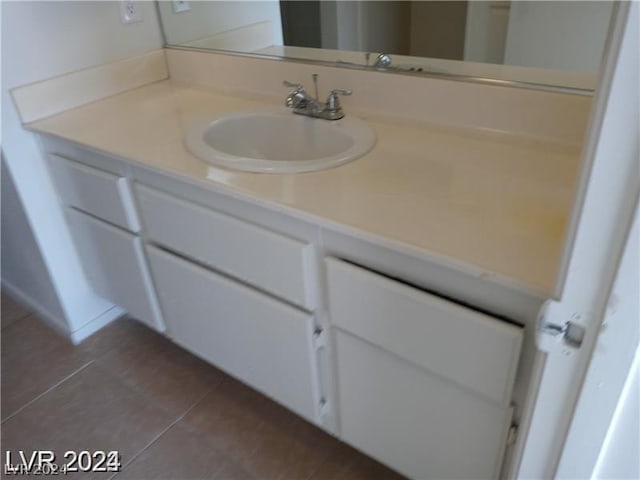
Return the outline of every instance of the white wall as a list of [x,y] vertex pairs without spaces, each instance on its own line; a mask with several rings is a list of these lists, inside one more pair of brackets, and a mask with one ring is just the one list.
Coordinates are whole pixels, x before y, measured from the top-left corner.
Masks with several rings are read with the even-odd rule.
[[283,41],[279,2],[271,0],[253,1],[246,1],[220,1],[212,2],[194,1],[190,2],[191,10],[174,14],[171,1],[160,1],[159,6],[167,42],[171,44],[181,44],[208,37],[237,28],[269,20],[272,24],[272,45],[282,45]]
[[[336,3],[336,25],[335,29],[336,37],[336,49],[343,50],[359,51],[363,50],[359,33],[361,29],[360,7],[357,3],[349,1],[342,1],[338,0]],[[327,28],[323,24],[322,29]]]
[[53,288],[52,282],[41,255],[30,227],[28,223],[10,174],[7,170],[3,158],[2,163],[1,188],[1,252],[2,280],[10,291],[17,291],[29,295],[31,304],[37,303],[39,308],[48,312],[53,316],[62,319],[64,318],[62,308]]
[[[125,26],[121,24],[118,2],[3,2],[2,7],[2,147],[6,163],[3,174],[8,170],[15,184],[15,188],[26,215],[26,223],[18,211],[12,212],[15,216],[3,223],[2,258],[22,258],[33,246],[26,225],[30,226],[33,238],[39,248],[42,264],[25,269],[21,262],[7,262],[3,264],[2,277],[25,290],[21,294],[48,308],[57,309],[51,304],[52,291],[58,299],[69,330],[73,331],[104,312],[105,302],[95,297],[88,287],[74,249],[43,158],[33,136],[23,129],[9,93],[12,88],[76,70],[144,53],[162,47],[162,38],[155,8],[151,2],[139,2],[144,22]],[[15,205],[17,200],[8,189],[8,201]],[[51,279],[51,283],[42,277],[45,269]],[[58,312],[52,311],[50,316],[55,317]]]
[[[567,447],[575,458],[563,460],[561,467],[584,476],[591,474],[591,478],[640,479],[640,419],[638,355],[640,342],[640,211],[637,207],[634,226],[631,230],[609,299],[606,315],[597,342],[577,407]],[[577,470],[571,463],[578,465],[585,470]]]
[[522,1],[511,1],[505,56],[505,64],[567,70],[582,72],[598,72],[604,50],[604,46],[612,10],[613,3],[608,1]]
[[321,11],[322,47],[346,51],[369,52],[383,52],[393,54],[408,54],[411,23],[411,14],[410,5],[401,2],[387,1],[364,2],[340,0],[322,2]]
[[509,22],[509,15],[512,1],[477,1],[468,2],[466,24],[464,55],[464,61],[483,62],[499,64],[504,63],[506,40]]

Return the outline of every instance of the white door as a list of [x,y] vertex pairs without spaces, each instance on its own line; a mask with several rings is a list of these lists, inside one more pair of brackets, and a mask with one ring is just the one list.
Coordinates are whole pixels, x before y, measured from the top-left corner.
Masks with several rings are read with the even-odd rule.
[[467,13],[464,52],[464,60],[469,61],[500,64],[504,63],[505,52],[511,5],[511,1],[472,1],[467,3]]
[[[580,346],[576,348],[565,343],[560,335],[554,338],[549,334],[539,333],[539,347],[548,352],[529,429],[520,440],[524,447],[511,472],[519,478],[583,478],[591,476],[595,459],[589,459],[581,445],[585,439],[576,435],[580,414],[572,425],[578,401],[584,403],[588,390],[581,393],[586,372],[592,357],[618,267],[629,233],[640,189],[639,161],[640,117],[640,46],[638,40],[639,2],[620,2],[609,39],[608,51],[601,72],[584,153],[583,171],[564,257],[556,291],[556,299],[547,304],[544,321],[561,326],[569,322],[575,327],[584,328],[585,334]],[[600,409],[589,412],[594,421],[606,415]],[[633,342],[633,335],[629,335],[624,341]]]
[[606,39],[608,22],[611,17],[613,1],[540,1],[518,0],[511,2],[504,52],[504,64],[525,66],[543,69],[557,69],[576,72],[596,73],[601,65],[601,60]]
[[638,396],[640,389],[638,383],[640,372],[632,370],[634,362],[640,363],[639,339],[640,331],[640,210],[636,209],[635,223],[627,243],[608,302],[606,316],[593,353],[558,469],[558,476],[566,477],[571,476],[598,478],[623,478],[640,479],[640,403]]

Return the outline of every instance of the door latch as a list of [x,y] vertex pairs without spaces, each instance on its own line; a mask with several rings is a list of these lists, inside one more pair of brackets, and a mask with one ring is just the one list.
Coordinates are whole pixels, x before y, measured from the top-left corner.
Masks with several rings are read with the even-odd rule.
[[326,348],[326,335],[325,331],[322,327],[316,326],[313,332],[313,340],[316,351],[321,349]]
[[568,345],[575,348],[579,348],[582,344],[586,332],[585,328],[570,321],[568,321],[561,325],[545,322],[541,323],[540,328],[541,333],[549,334],[555,337],[560,337]]
[[[571,349],[577,349],[582,345],[586,332],[586,328],[578,323],[578,320],[582,319],[582,315],[577,313],[568,311],[563,305],[553,300],[546,301],[541,309],[538,317],[537,332],[537,343],[539,348],[547,352],[556,351],[560,346],[565,355],[571,354]],[[562,319],[570,319],[563,322]]]

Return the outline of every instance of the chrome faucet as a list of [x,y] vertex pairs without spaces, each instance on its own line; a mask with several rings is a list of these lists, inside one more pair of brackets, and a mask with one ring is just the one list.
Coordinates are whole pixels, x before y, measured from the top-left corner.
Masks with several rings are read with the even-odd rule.
[[392,64],[391,58],[389,55],[382,53],[378,55],[374,64],[374,68],[382,69],[386,69],[391,67],[391,62]]
[[294,113],[307,116],[329,120],[337,120],[344,117],[344,112],[340,104],[338,95],[352,95],[351,90],[332,89],[324,103],[318,100],[317,74],[312,74],[315,90],[315,98],[308,94],[301,84],[283,81],[284,86],[295,88],[287,97],[285,102],[286,106],[293,109]]

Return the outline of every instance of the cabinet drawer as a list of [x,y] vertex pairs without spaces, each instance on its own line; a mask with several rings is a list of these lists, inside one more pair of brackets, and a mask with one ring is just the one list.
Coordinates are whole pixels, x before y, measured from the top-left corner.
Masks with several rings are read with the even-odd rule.
[[313,316],[299,310],[152,246],[148,246],[147,251],[153,277],[170,338],[187,349],[264,393],[309,420],[314,421],[314,397],[312,379],[312,352]]
[[123,308],[132,316],[158,331],[164,331],[164,326],[144,255],[140,238],[73,209],[68,209],[68,216],[75,243],[82,260],[83,267],[90,283],[97,294]]
[[96,216],[109,222],[137,233],[140,229],[130,189],[125,178],[54,155],[50,155],[57,185],[58,192],[64,203]]
[[456,383],[502,406],[509,404],[519,358],[523,329],[495,318],[336,259],[326,259],[331,323],[431,372]]
[[145,230],[151,240],[172,250],[185,254],[218,270],[310,310],[315,306],[309,282],[312,277],[313,253],[312,246],[275,233],[234,218],[136,184],[135,189]]
[[455,384],[351,335],[338,330],[335,336],[336,344],[338,387],[341,438],[361,450],[411,478],[420,479],[498,479],[505,446],[506,436],[511,420],[511,408],[498,405],[459,387]]

